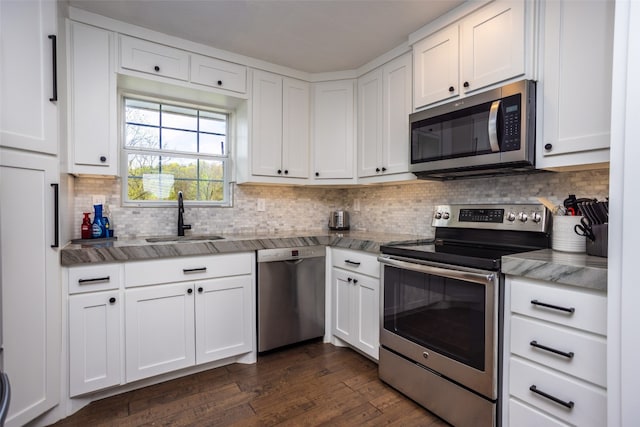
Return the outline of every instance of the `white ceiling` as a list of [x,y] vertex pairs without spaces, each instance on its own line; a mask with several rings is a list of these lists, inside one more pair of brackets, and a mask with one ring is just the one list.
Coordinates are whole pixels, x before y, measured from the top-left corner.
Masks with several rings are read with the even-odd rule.
[[355,69],[407,41],[407,36],[439,16],[461,4],[465,0],[68,0],[71,6],[174,36],[303,71],[314,73]]

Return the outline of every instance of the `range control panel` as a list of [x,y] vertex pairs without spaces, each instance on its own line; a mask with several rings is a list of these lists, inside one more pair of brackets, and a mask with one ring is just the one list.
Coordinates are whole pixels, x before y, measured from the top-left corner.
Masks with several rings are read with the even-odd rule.
[[551,213],[541,204],[507,204],[503,205],[441,205],[435,206],[432,221],[432,226],[437,227],[468,228],[525,231],[546,232],[549,226]]

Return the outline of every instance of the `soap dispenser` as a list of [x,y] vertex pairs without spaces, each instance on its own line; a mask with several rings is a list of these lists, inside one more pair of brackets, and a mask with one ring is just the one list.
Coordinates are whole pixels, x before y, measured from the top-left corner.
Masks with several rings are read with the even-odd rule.
[[97,205],[94,205],[94,220],[92,226],[92,238],[99,238],[104,237],[104,224],[102,214],[102,205],[101,204]]
[[91,214],[88,212],[84,212],[83,214],[84,216],[81,227],[81,238],[84,239],[91,239],[92,237],[92,226],[91,221],[89,215]]

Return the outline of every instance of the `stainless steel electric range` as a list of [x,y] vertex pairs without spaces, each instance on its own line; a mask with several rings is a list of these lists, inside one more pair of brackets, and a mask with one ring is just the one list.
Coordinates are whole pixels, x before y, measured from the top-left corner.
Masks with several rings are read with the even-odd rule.
[[382,316],[381,320],[379,374],[381,379],[455,426],[498,426],[501,361],[504,278],[500,271],[502,256],[550,247],[550,213],[540,204],[510,204],[506,205],[437,205],[432,220],[436,235],[432,241],[382,246],[379,259],[383,267]]

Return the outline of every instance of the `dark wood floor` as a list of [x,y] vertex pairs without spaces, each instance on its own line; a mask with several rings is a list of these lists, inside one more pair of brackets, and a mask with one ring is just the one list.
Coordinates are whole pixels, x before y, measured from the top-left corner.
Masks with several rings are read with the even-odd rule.
[[257,364],[250,365],[234,364],[144,388],[94,402],[71,416],[55,424],[55,426],[252,426],[379,426],[383,425],[443,427],[447,424],[380,381],[377,376],[377,365],[352,350],[318,342],[314,342],[260,356]]

